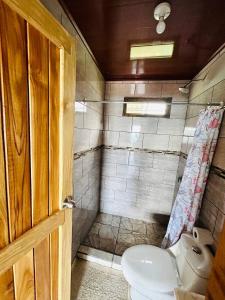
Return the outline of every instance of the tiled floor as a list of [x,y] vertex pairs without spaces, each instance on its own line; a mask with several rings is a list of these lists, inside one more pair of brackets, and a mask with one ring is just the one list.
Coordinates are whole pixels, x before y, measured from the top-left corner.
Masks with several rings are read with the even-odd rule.
[[122,272],[108,267],[104,267],[97,264],[93,263],[83,260],[78,259],[75,264],[72,270],[71,291],[71,300],[97,300],[101,299],[106,300],[128,300],[128,285],[123,276]]
[[166,227],[157,223],[148,223],[138,220],[105,214],[99,214],[88,235],[84,242],[81,244],[91,247],[109,252],[118,255],[122,255],[125,250],[129,247],[140,244],[150,244],[160,246],[161,243],[166,231]]

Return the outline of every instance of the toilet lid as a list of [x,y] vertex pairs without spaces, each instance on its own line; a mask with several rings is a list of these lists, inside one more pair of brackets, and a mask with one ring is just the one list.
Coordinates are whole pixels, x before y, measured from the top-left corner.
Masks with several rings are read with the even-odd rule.
[[176,269],[173,263],[172,259],[173,259],[167,251],[157,247],[149,245],[138,245],[128,248],[123,254],[121,263],[123,272],[125,277],[129,284],[138,290],[142,288],[146,290],[152,290],[150,291],[165,293],[172,292],[177,285]]

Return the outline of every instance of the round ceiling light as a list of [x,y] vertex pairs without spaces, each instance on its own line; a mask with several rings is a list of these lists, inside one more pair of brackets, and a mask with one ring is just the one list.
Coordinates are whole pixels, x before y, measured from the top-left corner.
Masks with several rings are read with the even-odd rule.
[[158,34],[162,34],[165,30],[166,28],[166,24],[164,20],[170,15],[171,11],[171,5],[167,2],[163,2],[156,6],[154,12],[154,18],[159,21],[156,27],[156,31]]

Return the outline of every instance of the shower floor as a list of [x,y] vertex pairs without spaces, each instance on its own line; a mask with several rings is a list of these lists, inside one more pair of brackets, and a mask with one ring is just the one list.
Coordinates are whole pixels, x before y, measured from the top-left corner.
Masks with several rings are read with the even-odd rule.
[[166,226],[158,223],[149,223],[142,221],[108,214],[100,213],[97,217],[88,235],[82,244],[83,245],[115,254],[121,256],[126,249],[132,246],[142,244],[147,244],[151,245],[160,246],[166,231]]

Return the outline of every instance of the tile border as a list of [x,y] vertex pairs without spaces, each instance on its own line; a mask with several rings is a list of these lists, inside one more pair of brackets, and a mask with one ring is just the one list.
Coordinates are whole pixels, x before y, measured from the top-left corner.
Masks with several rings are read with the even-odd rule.
[[73,160],[76,160],[80,158],[81,157],[85,156],[90,153],[93,152],[100,150],[103,148],[103,145],[99,145],[99,146],[94,147],[83,151],[77,152],[73,154]]
[[137,152],[154,153],[169,154],[179,156],[181,155],[181,152],[177,151],[158,150],[154,150],[145,148],[141,148],[127,147],[108,146],[103,146],[103,149],[116,150],[123,150],[133,152]]
[[179,156],[182,154],[183,156],[187,155],[178,151],[160,150],[155,150],[144,148],[125,147],[109,146],[104,145],[101,145],[82,151],[74,153],[73,156],[73,160],[76,160],[90,153],[100,150],[110,149],[111,150],[121,150],[133,152],[141,152],[150,153],[167,154]]

